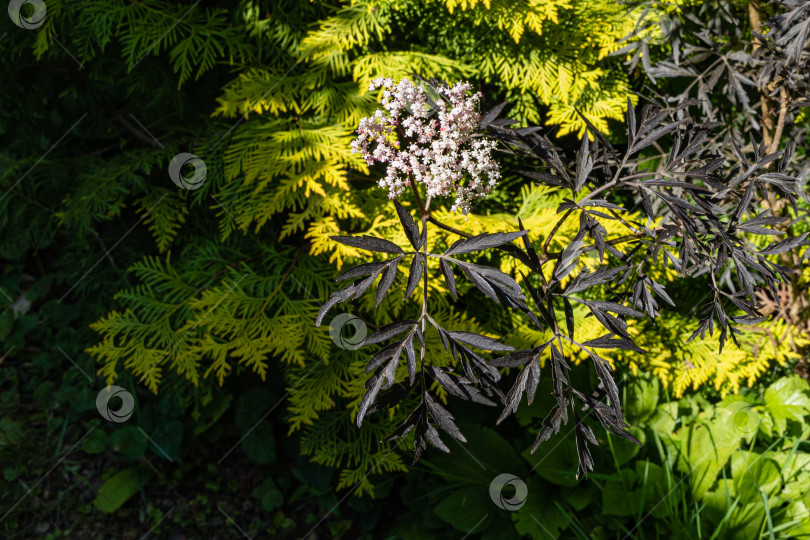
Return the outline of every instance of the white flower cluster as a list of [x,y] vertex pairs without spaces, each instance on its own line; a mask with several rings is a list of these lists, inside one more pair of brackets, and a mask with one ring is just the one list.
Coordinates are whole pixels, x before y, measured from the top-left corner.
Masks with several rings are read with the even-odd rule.
[[359,123],[358,137],[352,144],[352,153],[359,153],[369,165],[379,162],[388,163],[386,176],[379,180],[379,186],[389,188],[389,198],[396,198],[414,181],[425,185],[431,197],[455,194],[456,198],[451,211],[460,209],[465,216],[470,211],[471,201],[489,193],[500,176],[498,166],[490,154],[496,142],[486,139],[472,137],[480,120],[477,108],[482,93],[472,93],[469,83],[458,83],[452,87],[435,88],[438,94],[435,104],[429,99],[426,89],[405,78],[395,85],[392,79],[379,77],[371,82],[369,90],[383,89],[381,104],[385,110],[378,109],[372,117],[363,118]]

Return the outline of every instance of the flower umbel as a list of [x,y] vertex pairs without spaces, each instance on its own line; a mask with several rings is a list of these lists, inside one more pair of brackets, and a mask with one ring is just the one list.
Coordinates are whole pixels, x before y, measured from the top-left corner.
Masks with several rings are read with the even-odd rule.
[[381,103],[384,109],[378,109],[373,116],[361,119],[358,130],[358,138],[352,142],[352,151],[361,155],[369,165],[379,162],[388,163],[386,176],[379,180],[380,187],[388,187],[390,199],[398,197],[413,182],[424,184],[430,197],[455,195],[456,199],[451,210],[460,209],[465,216],[470,210],[472,200],[485,196],[495,186],[500,175],[498,167],[491,154],[496,142],[474,135],[481,117],[477,109],[482,93],[471,93],[471,84],[463,83],[435,88],[437,98],[435,104],[429,97],[425,88],[404,77],[395,85],[392,79],[380,77],[371,82],[369,89],[383,88]]

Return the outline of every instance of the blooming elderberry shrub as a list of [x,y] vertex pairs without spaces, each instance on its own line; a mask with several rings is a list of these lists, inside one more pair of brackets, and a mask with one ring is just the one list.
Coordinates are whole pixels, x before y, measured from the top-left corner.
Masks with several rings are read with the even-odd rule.
[[405,77],[395,84],[392,79],[380,77],[370,83],[369,90],[382,88],[381,109],[360,121],[357,139],[352,142],[352,152],[360,154],[368,164],[387,163],[386,176],[379,180],[380,187],[387,187],[391,199],[398,197],[413,182],[425,185],[429,197],[456,195],[451,211],[460,210],[466,216],[470,210],[472,201],[489,193],[496,184],[500,176],[498,165],[491,156],[496,141],[474,136],[481,118],[478,108],[481,92],[472,93],[470,84],[459,82],[453,86],[441,85],[435,88],[436,104],[425,88]]

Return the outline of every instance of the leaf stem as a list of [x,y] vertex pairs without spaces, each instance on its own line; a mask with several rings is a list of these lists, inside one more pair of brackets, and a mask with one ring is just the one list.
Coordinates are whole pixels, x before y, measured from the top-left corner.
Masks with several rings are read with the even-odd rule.
[[470,234],[466,233],[455,228],[447,225],[439,221],[433,217],[428,214],[428,222],[432,223],[442,229],[465,238],[470,238],[471,236]]
[[[409,183],[411,187],[415,197],[418,208],[419,208],[422,220],[423,226],[424,227],[425,220],[429,217],[429,213],[426,207],[423,203],[417,187],[416,183],[411,175],[409,175]],[[428,195],[428,200],[429,202],[430,195]]]
[[[426,203],[423,207],[417,189],[412,181],[412,186],[422,213],[421,220],[422,228],[425,240],[423,246],[424,265],[423,278],[423,287],[422,310],[420,318],[422,337],[425,341],[428,292],[428,270],[427,266],[428,256],[428,236],[426,228],[429,215],[429,207],[431,200],[431,194],[427,195]],[[426,344],[422,344],[420,351],[420,373],[422,396],[423,401],[425,400],[426,390],[424,363]]]

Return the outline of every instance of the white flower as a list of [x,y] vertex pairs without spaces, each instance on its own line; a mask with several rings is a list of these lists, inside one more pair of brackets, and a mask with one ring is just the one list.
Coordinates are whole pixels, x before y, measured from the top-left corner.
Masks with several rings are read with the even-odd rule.
[[379,162],[388,164],[385,177],[379,180],[380,187],[388,187],[390,199],[400,196],[413,181],[424,185],[431,197],[456,195],[452,210],[460,210],[466,215],[470,210],[472,200],[485,196],[496,185],[500,175],[497,163],[491,157],[496,142],[486,139],[473,137],[481,117],[477,109],[481,93],[471,93],[471,84],[458,83],[452,87],[443,86],[435,89],[440,97],[433,112],[425,88],[405,78],[394,85],[393,79],[378,77],[369,84],[369,90],[382,89],[381,104],[384,110],[377,109],[373,116],[361,120],[357,129],[358,137],[351,145],[352,152],[360,154],[369,165]]

